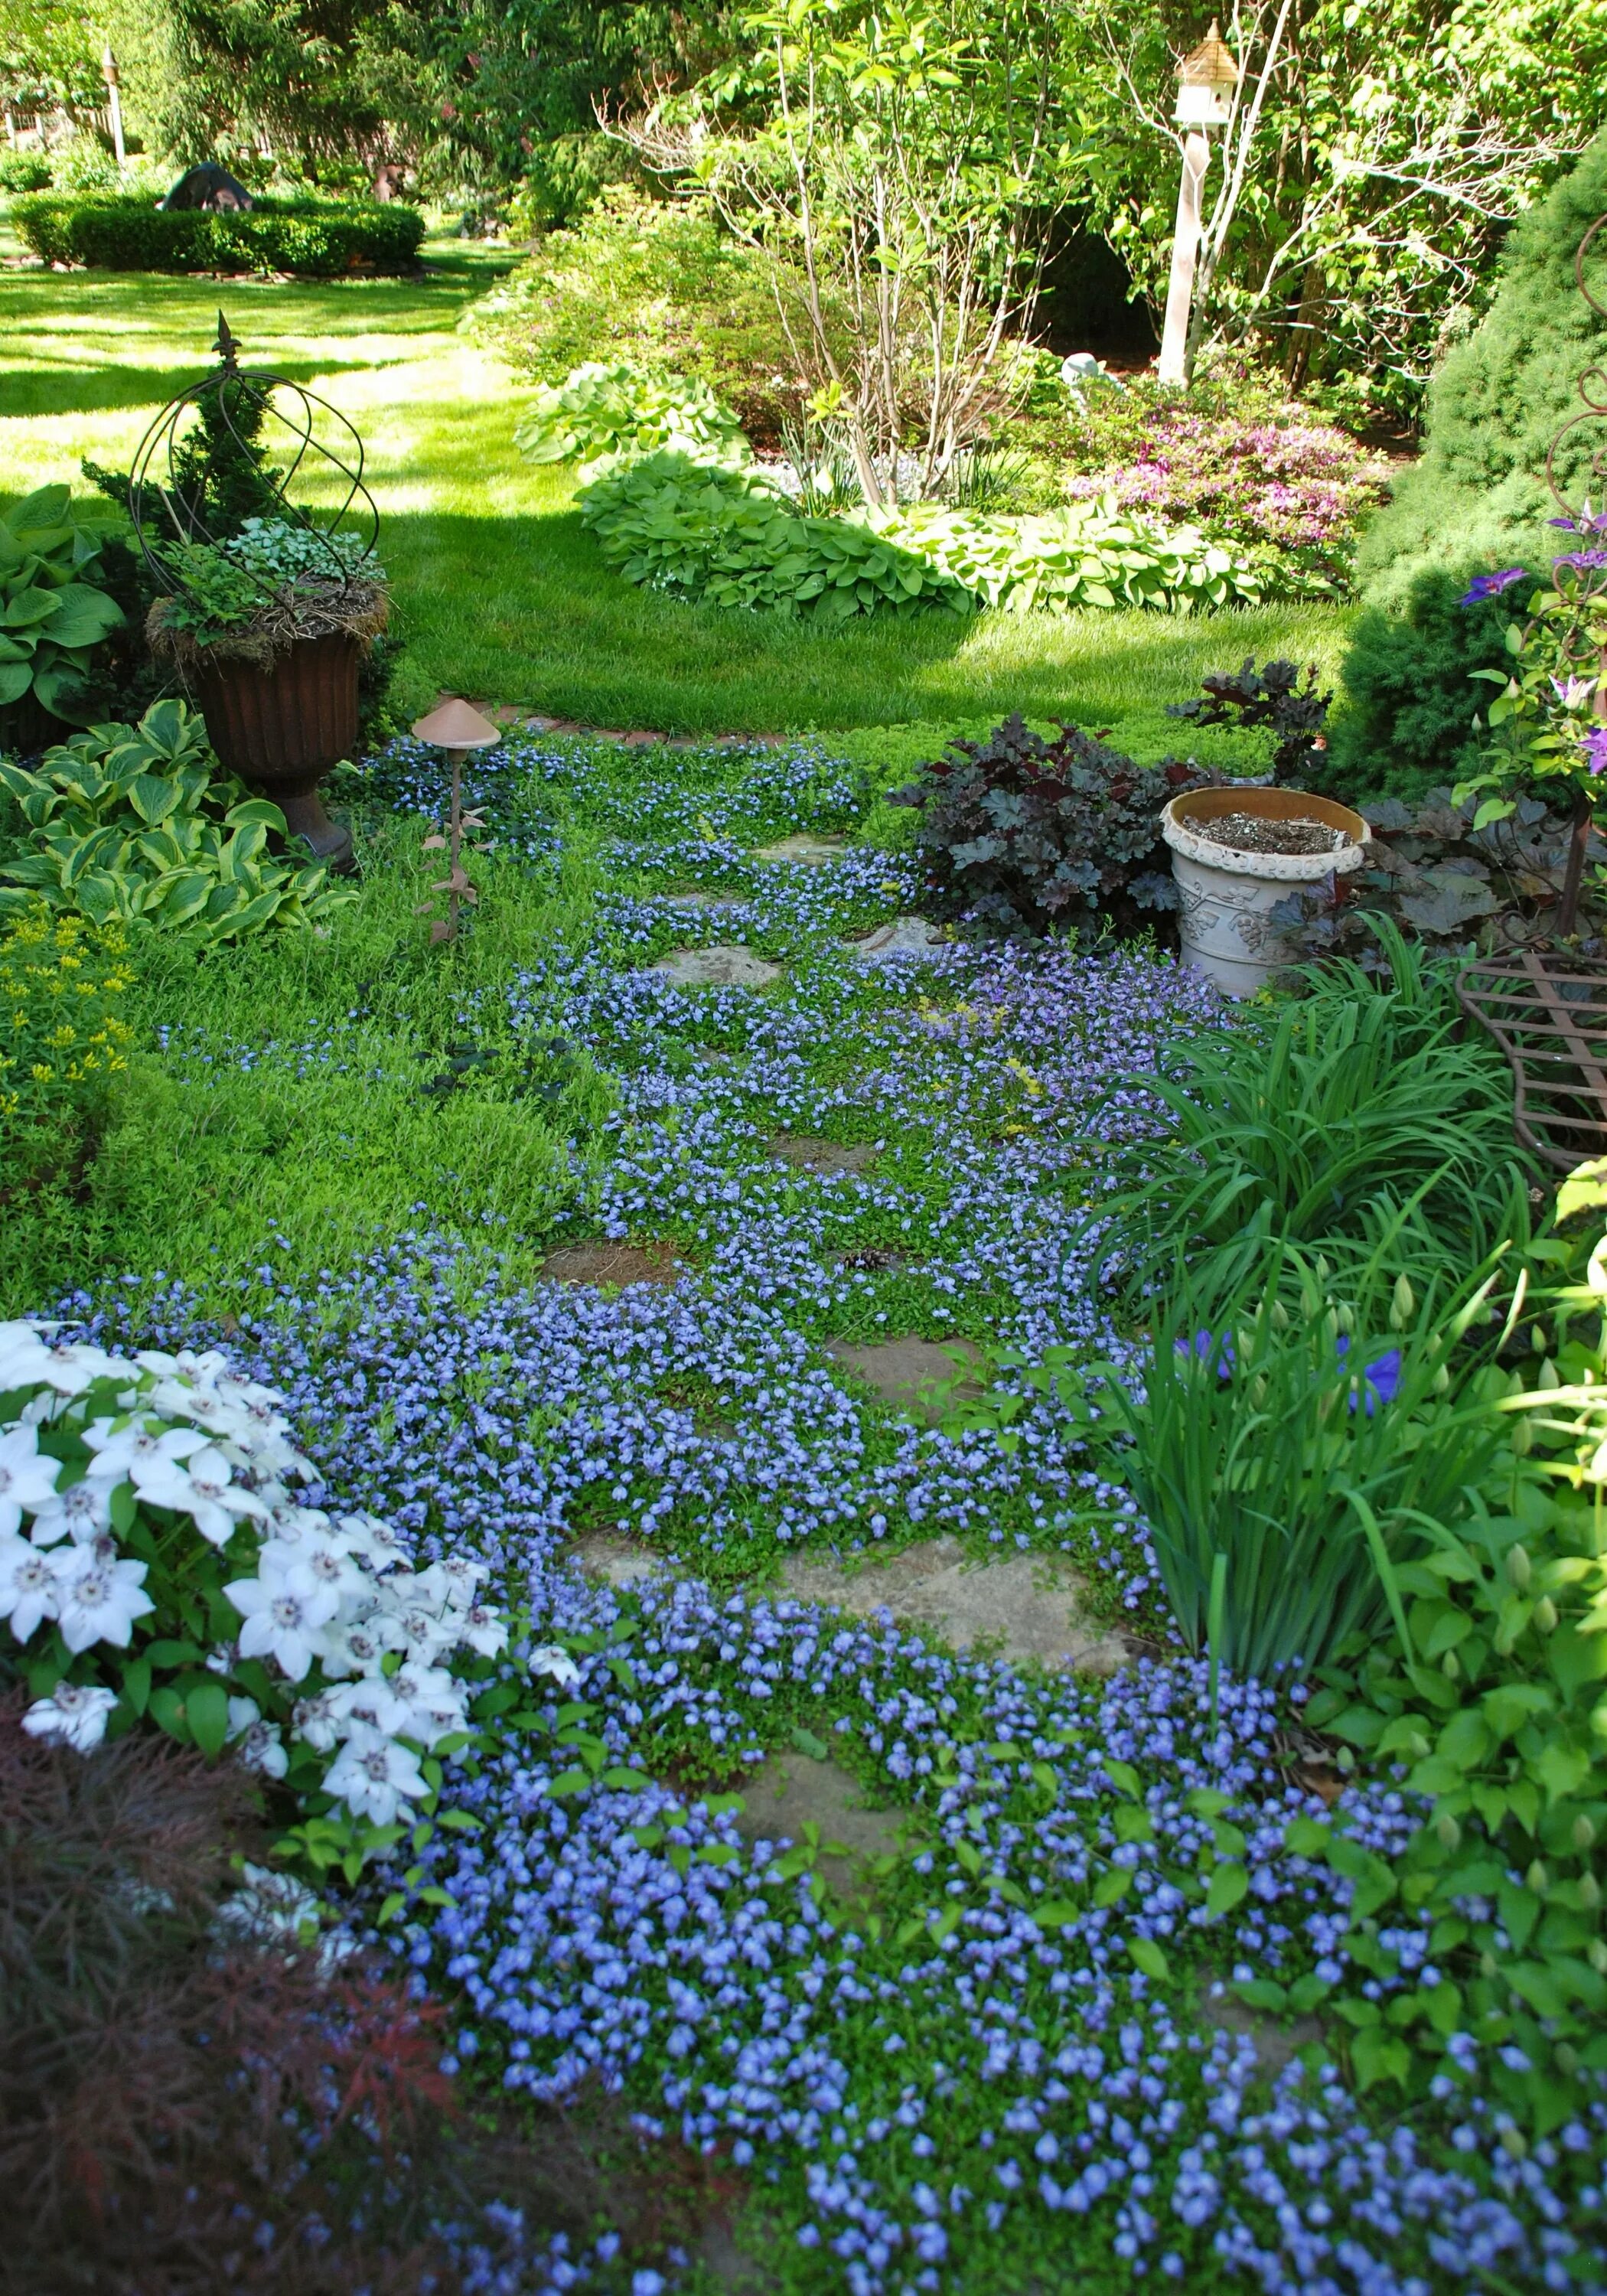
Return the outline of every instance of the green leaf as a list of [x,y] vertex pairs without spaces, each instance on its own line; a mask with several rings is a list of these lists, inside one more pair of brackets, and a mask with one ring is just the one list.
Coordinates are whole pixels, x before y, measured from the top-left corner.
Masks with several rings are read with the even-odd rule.
[[1167,1956],[1156,1941],[1147,1938],[1139,1937],[1127,1939],[1127,1952],[1136,1968],[1157,1982],[1167,1983],[1171,1982],[1171,1969]]
[[1218,1866],[1211,1875],[1206,1896],[1206,1910],[1211,1916],[1218,1916],[1230,1911],[1242,1900],[1249,1890],[1249,1876],[1242,1865],[1225,1863]]
[[1117,1903],[1131,1890],[1135,1878],[1131,1868],[1111,1866],[1102,1875],[1092,1891],[1095,1907],[1104,1908]]

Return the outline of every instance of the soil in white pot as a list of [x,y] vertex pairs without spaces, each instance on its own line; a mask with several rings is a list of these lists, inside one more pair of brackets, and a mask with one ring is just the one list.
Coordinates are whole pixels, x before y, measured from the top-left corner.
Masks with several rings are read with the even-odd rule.
[[1286,855],[1313,855],[1336,851],[1349,841],[1344,832],[1312,816],[1275,817],[1243,813],[1230,813],[1211,818],[1191,818],[1186,824],[1197,836],[1237,850]]

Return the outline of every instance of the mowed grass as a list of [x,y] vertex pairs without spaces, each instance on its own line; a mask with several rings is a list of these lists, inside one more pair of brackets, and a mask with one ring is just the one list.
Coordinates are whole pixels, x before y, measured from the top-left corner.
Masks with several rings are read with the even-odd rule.
[[1029,717],[1115,720],[1190,694],[1206,670],[1281,652],[1336,670],[1350,616],[1335,606],[1286,607],[1187,619],[1135,612],[865,620],[828,635],[773,615],[702,611],[635,588],[605,568],[574,506],[572,477],[525,465],[512,440],[526,388],[457,331],[463,310],[514,258],[506,251],[432,236],[422,279],[313,283],[0,269],[0,493],[12,497],[53,479],[78,482],[81,458],[124,468],[161,403],[205,372],[221,307],[247,353],[329,398],[362,433],[400,631],[409,644],[399,698],[405,708],[427,708],[442,689],[604,727],[709,733],[973,722],[1019,709]]

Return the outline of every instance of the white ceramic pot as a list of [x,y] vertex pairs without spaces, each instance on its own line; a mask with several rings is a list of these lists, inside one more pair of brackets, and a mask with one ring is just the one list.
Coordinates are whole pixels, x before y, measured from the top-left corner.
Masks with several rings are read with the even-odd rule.
[[[1204,973],[1235,998],[1251,995],[1296,958],[1267,914],[1297,887],[1318,888],[1360,866],[1369,830],[1363,816],[1331,800],[1273,787],[1240,787],[1187,791],[1169,802],[1161,814],[1162,834],[1170,850],[1178,895],[1179,937],[1184,964]],[[1265,818],[1315,817],[1344,833],[1347,842],[1334,852],[1312,855],[1288,855],[1238,849],[1200,833],[1199,825],[1233,812]]]

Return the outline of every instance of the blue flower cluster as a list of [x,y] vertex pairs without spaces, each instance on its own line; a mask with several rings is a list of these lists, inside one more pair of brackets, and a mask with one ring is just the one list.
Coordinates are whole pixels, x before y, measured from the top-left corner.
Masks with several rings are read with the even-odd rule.
[[[1078,1220],[1100,1197],[1104,1152],[1151,1121],[1141,1075],[1177,1032],[1219,1022],[1211,992],[1152,955],[949,944],[929,956],[865,963],[850,935],[911,906],[907,864],[860,848],[815,868],[754,859],[756,837],[851,820],[851,779],[804,747],[671,763],[634,808],[606,780],[587,818],[620,842],[588,947],[538,954],[464,1017],[483,1033],[584,1044],[618,1092],[610,1125],[575,1150],[573,1234],[676,1246],[676,1280],[620,1291],[515,1280],[491,1258],[424,1226],[301,1291],[269,1278],[241,1296],[226,1344],[246,1370],[282,1390],[336,1496],[406,1524],[423,1555],[480,1554],[536,1642],[563,1644],[583,1672],[569,1703],[545,1702],[451,1789],[480,1829],[432,1841],[420,1881],[450,1893],[378,1934],[458,2006],[456,2062],[512,2092],[560,2099],[589,2076],[625,2089],[645,2128],[719,2153],[747,2178],[775,2286],[868,2296],[1021,2285],[1023,2254],[1044,2285],[1240,2284],[1276,2296],[1423,2296],[1465,2287],[1571,2290],[1607,2279],[1606,2107],[1531,2148],[1481,2100],[1474,2047],[1414,2104],[1355,2095],[1318,2045],[1270,2073],[1235,1988],[1272,1976],[1320,2000],[1345,1978],[1348,1884],[1288,1847],[1287,1825],[1314,1806],[1291,1775],[1288,1702],[1260,1684],[1224,1682],[1214,1721],[1202,1667],[1147,1659],[1103,1685],[1032,1673],[764,1592],[779,1554],[805,1546],[853,1551],[949,1531],[974,1547],[1075,1548],[1116,1603],[1152,1619],[1158,1590],[1142,1527],[1048,1395],[1029,1395],[1009,1453],[991,1437],[915,1426],[849,1392],[822,1344],[915,1330],[1093,1357],[1120,1350]],[[821,1747],[906,1823],[905,1847],[849,1884],[829,1885],[814,1841],[753,1841],[723,1792],[767,1754]],[[132,1279],[69,1304],[88,1335],[167,1346],[210,1339],[182,1285]],[[576,750],[528,746],[484,767],[512,843],[549,791],[584,811]],[[647,967],[668,948],[736,940],[785,964],[774,991],[686,990]],[[576,1532],[606,1525],[683,1566],[625,1590],[589,1583],[566,1557]],[[1389,1856],[1413,1824],[1398,1796],[1377,1784],[1349,1794],[1357,1841]],[[1438,1981],[1425,1929],[1387,1937],[1403,1976],[1368,1980],[1376,1997]],[[806,1135],[868,1150],[860,1169],[803,1168],[777,1147]],[[1230,1857],[1246,1878],[1231,1914],[1211,1915],[1201,1878]],[[554,2257],[547,2285],[584,2285],[589,2263]]]

